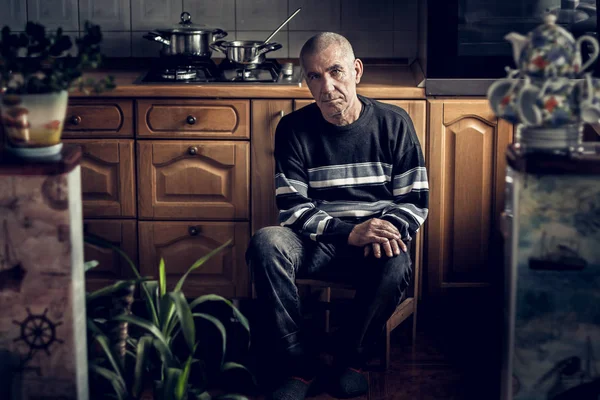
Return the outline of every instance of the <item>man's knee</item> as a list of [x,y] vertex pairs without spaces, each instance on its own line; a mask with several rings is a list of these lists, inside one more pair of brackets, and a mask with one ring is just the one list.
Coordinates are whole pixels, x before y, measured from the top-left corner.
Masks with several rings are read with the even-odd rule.
[[401,252],[399,255],[389,258],[382,262],[382,268],[380,269],[381,277],[381,282],[386,286],[391,288],[395,287],[400,289],[403,292],[409,284],[412,277],[412,262],[409,253]]
[[252,236],[246,254],[247,259],[254,256],[262,257],[267,256],[271,256],[275,253],[280,252],[285,252],[290,246],[290,241],[292,232],[287,228],[276,226],[262,227]]

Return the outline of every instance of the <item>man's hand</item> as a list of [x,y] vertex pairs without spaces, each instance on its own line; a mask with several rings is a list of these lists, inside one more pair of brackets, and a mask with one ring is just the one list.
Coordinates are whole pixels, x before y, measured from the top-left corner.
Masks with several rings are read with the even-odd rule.
[[368,257],[372,252],[376,258],[381,258],[381,247],[383,247],[385,254],[389,257],[400,254],[400,250],[407,253],[407,248],[405,243],[399,239],[397,240],[392,240],[387,243],[379,244],[381,243],[374,243],[368,244],[364,246],[364,256]]
[[376,218],[373,218],[355,226],[348,237],[348,244],[359,247],[361,247],[371,243],[389,244],[389,240],[400,240],[401,238],[399,231],[393,224],[388,221]]

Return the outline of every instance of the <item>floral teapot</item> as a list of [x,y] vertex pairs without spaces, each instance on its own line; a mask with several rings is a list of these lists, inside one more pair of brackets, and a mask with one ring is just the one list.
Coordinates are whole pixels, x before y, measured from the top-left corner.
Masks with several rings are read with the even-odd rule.
[[[517,68],[523,73],[534,79],[543,79],[558,76],[570,78],[576,78],[595,61],[599,53],[599,48],[597,40],[589,35],[583,35],[576,40],[567,30],[555,24],[557,16],[548,13],[544,17],[544,23],[530,32],[525,36],[512,32],[506,35],[505,39],[512,43],[513,55]],[[589,42],[593,50],[587,62],[582,66],[581,45],[585,42]]]

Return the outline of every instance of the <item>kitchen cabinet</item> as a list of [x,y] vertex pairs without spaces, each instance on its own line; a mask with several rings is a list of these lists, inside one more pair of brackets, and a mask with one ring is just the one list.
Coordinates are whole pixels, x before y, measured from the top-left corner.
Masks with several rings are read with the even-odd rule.
[[435,297],[447,294],[466,294],[474,289],[487,290],[502,267],[502,245],[499,227],[499,217],[504,204],[505,150],[513,137],[513,125],[495,117],[486,98],[474,99],[429,99],[428,166],[429,170],[430,204],[426,238],[427,276],[428,295]]

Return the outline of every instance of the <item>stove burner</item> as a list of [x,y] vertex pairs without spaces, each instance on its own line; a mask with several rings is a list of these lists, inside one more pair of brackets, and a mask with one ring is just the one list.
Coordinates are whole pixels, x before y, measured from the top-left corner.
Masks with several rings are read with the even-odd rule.
[[171,80],[187,80],[195,78],[197,76],[197,72],[190,65],[189,67],[177,68],[169,68],[165,69],[161,75],[164,79]]

